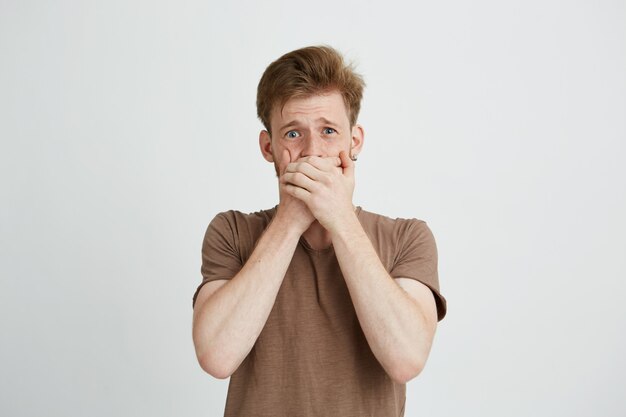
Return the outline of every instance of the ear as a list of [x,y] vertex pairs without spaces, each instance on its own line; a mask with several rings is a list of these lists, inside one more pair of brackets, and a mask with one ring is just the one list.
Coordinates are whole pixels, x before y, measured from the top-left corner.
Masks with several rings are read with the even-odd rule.
[[262,130],[259,135],[259,143],[260,149],[265,160],[269,162],[274,162],[274,159],[272,151],[271,141],[271,137],[268,131]]
[[361,153],[362,148],[364,140],[364,130],[362,126],[358,124],[354,124],[356,125],[352,127],[351,151],[351,155]]

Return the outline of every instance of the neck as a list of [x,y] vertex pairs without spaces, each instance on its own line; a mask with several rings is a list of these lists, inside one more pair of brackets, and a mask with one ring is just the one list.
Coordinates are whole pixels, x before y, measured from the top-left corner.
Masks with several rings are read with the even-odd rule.
[[310,247],[316,250],[320,250],[328,248],[331,244],[331,237],[329,232],[316,220],[311,225],[302,235]]

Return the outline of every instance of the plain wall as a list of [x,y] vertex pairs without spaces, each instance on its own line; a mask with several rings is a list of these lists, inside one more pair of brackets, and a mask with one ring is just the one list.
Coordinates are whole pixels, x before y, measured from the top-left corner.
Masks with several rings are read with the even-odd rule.
[[441,289],[449,304],[448,316],[440,323],[424,373],[407,384],[407,416],[626,416],[624,341],[626,257],[626,4],[619,1],[574,1],[315,2],[41,1],[0,1],[0,330],[0,414],[4,416],[217,416],[223,413],[228,381],[209,377],[197,364],[191,337],[192,295],[200,281],[200,249],[206,226],[217,212],[229,209],[252,211],[271,207],[279,201],[273,167],[262,159],[256,140],[262,124],[256,119],[255,98],[257,82],[266,66],[285,52],[312,44],[331,44],[352,60],[368,82],[359,122],[365,127],[365,145],[357,164],[355,204],[389,216],[426,219],[437,240]]

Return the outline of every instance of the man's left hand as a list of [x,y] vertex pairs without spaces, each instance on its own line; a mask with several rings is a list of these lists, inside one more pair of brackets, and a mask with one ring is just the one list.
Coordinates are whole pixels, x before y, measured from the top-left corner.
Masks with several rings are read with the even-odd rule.
[[354,187],[354,163],[348,156],[347,152],[341,151],[338,157],[331,157],[325,158],[314,156],[304,157],[288,165],[284,174],[280,177],[280,181],[285,184],[284,191],[304,202],[314,216],[324,228],[332,232],[348,219],[355,214],[352,202]]

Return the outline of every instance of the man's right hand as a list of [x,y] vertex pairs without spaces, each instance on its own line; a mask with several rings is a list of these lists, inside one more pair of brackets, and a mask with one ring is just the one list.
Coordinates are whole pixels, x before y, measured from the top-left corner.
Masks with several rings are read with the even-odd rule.
[[284,189],[285,183],[282,176],[286,173],[287,166],[291,161],[290,155],[287,150],[283,150],[279,164],[279,196],[280,200],[276,216],[277,220],[282,221],[289,227],[294,227],[300,234],[304,233],[315,220],[315,218],[304,202],[286,193]]

